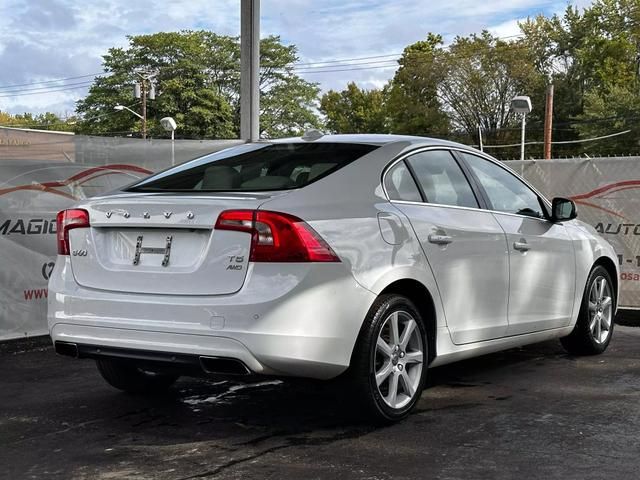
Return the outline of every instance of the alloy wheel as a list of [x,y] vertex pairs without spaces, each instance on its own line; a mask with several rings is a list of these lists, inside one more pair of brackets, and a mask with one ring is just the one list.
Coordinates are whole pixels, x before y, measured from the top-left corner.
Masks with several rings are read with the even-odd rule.
[[424,353],[422,333],[418,324],[412,315],[405,311],[397,311],[390,314],[385,320],[379,332],[374,357],[375,379],[378,391],[387,405],[394,409],[400,409],[409,404],[418,392],[422,376]]
[[598,276],[592,284],[589,296],[589,327],[592,338],[596,343],[601,344],[606,341],[611,331],[613,307],[611,293],[611,289],[607,280],[602,276]]

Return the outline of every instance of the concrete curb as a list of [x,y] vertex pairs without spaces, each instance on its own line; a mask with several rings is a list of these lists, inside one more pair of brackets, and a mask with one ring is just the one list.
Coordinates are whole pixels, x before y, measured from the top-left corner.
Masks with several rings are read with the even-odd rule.
[[616,316],[615,321],[616,324],[621,325],[633,327],[640,327],[640,311],[636,310],[619,310]]

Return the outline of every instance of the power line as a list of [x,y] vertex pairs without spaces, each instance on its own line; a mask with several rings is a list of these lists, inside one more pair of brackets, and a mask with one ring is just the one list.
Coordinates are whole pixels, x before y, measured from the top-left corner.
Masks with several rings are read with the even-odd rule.
[[391,68],[396,68],[399,66],[396,64],[391,64],[387,65],[367,66],[360,68],[333,69],[329,70],[319,70],[299,71],[295,73],[305,74],[330,73],[341,72],[354,71],[365,70]]
[[[302,63],[304,62],[295,62],[294,65],[299,66],[320,65],[325,64],[349,62],[356,61],[374,59],[389,57],[401,57],[405,52],[400,52],[398,53],[393,53],[381,55],[377,55],[342,59],[336,59],[321,61]],[[494,40],[505,40],[515,38],[520,38],[524,36],[524,34],[516,34],[514,35],[499,37],[494,37]],[[437,50],[449,50],[452,46],[452,44],[441,47]],[[420,54],[420,52],[412,52],[412,55]],[[509,47],[513,48],[514,44],[510,44]],[[498,48],[498,46],[493,46],[492,48]]]
[[[316,69],[320,69],[324,67],[332,67],[336,68],[344,66],[361,66],[384,62],[382,60],[375,62],[366,62],[360,63],[361,61],[393,57],[400,58],[404,53],[402,52],[389,54],[326,60],[314,62],[295,62],[288,65],[295,70],[299,70],[303,73],[310,73],[305,70]],[[0,85],[0,93],[5,93],[9,90],[13,90],[21,87],[39,85],[46,85],[84,78],[91,77],[103,77],[111,74],[114,72],[98,72],[89,74],[42,81],[30,82],[18,84]],[[518,48],[518,46],[511,43],[503,46],[499,45],[492,46],[488,46],[489,49],[512,48]],[[523,36],[523,34],[500,37],[494,37],[494,40],[504,40]],[[436,50],[446,50],[450,49],[452,45],[442,46]],[[422,53],[413,51],[410,55],[413,57]],[[229,71],[240,71],[236,68],[222,69]],[[52,85],[49,87],[36,87],[39,88],[51,88],[58,87],[58,85]],[[466,58],[474,55],[473,51],[470,55],[459,56]],[[390,62],[395,61],[394,58],[388,58],[386,62]],[[267,65],[262,65],[266,68],[274,68]],[[341,69],[335,71],[347,71]],[[75,85],[73,84],[67,84],[66,86]],[[277,68],[288,68],[286,67],[275,67]]]
[[373,59],[388,57],[398,57],[402,55],[402,53],[391,53],[393,54],[379,55],[343,59],[325,60],[326,61],[308,62],[304,63],[300,62],[295,62],[294,65],[297,66],[305,66],[326,64],[348,62]]
[[44,81],[24,83],[22,84],[4,85],[0,86],[0,90],[12,89],[16,87],[21,87],[26,86],[47,84],[61,82],[94,76],[102,76],[108,74],[108,72],[98,72],[100,73],[89,74],[72,77],[69,77]]
[[[43,87],[27,88],[16,91],[19,93],[33,91],[46,91],[59,88],[69,87],[83,85],[88,85],[92,84],[92,81],[81,81],[83,82],[70,83],[63,85],[55,85],[47,87]],[[0,93],[9,95],[14,92],[0,91]]]
[[[584,139],[563,141],[556,141],[550,143],[557,145],[567,144],[584,143],[596,141],[609,138],[626,134],[631,132],[630,128],[629,130],[618,132],[612,134],[601,136]],[[520,142],[515,144],[499,145],[484,145],[484,148],[505,148],[518,147],[522,145]],[[533,141],[531,142],[525,142],[524,146],[525,145],[542,145],[545,143],[541,141]]]
[[64,87],[42,91],[31,92],[25,93],[16,93],[12,94],[0,95],[0,98],[15,97],[24,96],[45,94],[66,91],[72,90],[76,90],[84,88],[91,86],[93,82],[89,82],[81,86]]

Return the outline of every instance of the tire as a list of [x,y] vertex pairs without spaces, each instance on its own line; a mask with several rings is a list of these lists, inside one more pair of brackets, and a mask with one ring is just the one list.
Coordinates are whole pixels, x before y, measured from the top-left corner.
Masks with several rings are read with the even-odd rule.
[[575,355],[594,355],[603,353],[607,348],[612,337],[614,326],[614,317],[616,296],[611,278],[605,267],[597,265],[591,272],[588,278],[576,324],[571,334],[561,339],[561,343],[568,353]]
[[[400,420],[406,417],[418,401],[422,392],[426,376],[428,339],[423,319],[411,301],[402,295],[389,294],[380,296],[372,306],[365,319],[352,359],[349,375],[350,384],[361,412],[365,406],[364,412],[369,419],[386,423]],[[394,333],[393,324],[397,326]]]
[[123,391],[136,394],[153,393],[161,392],[166,390],[180,377],[177,375],[151,372],[141,369],[132,362],[126,360],[114,359],[97,359],[96,362],[98,370],[104,379],[112,386]]

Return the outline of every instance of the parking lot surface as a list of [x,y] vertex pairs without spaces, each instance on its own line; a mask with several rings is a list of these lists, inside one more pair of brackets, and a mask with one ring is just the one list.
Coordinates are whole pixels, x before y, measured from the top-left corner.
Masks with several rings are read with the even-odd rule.
[[265,378],[249,384],[218,380],[181,379],[167,396],[153,398],[135,397],[111,389],[99,376],[92,361],[77,361],[56,356],[47,345],[0,349],[0,477],[9,479],[36,478],[94,479],[206,479],[210,478],[305,479],[469,479],[556,478],[570,479],[639,478],[640,463],[640,328],[618,326],[608,352],[602,356],[577,358],[566,355],[558,342],[548,342],[431,370],[430,387],[423,394],[415,413],[399,424],[381,428],[355,421],[339,391],[310,382],[282,382]]

